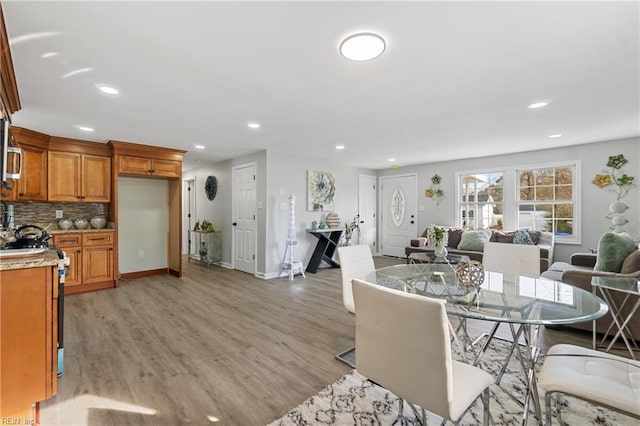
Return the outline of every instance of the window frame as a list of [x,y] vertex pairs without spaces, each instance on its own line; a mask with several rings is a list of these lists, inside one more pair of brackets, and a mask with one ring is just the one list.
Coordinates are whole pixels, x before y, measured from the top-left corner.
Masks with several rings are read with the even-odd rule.
[[[455,193],[454,214],[456,226],[462,227],[461,205],[463,204],[462,197],[462,177],[467,175],[497,173],[503,173],[503,198],[502,202],[503,212],[503,229],[508,231],[519,228],[519,190],[520,186],[519,177],[520,171],[550,168],[573,167],[574,171],[572,194],[572,199],[565,202],[573,204],[573,236],[567,237],[554,235],[555,243],[566,244],[581,244],[582,233],[581,228],[581,201],[582,169],[580,160],[568,160],[550,163],[537,163],[503,167],[493,167],[460,171],[455,173],[456,188]],[[531,204],[531,201],[523,204]],[[549,205],[553,203],[544,202]]]

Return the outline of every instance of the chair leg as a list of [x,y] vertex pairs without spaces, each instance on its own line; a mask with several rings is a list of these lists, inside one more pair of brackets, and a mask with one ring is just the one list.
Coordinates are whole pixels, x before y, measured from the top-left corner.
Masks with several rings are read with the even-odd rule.
[[483,405],[483,425],[485,426],[489,426],[490,410],[489,403],[490,405],[490,394],[489,387],[487,387],[483,392],[481,396],[482,401]]
[[551,426],[552,424],[552,409],[551,405],[552,403],[551,392],[547,392],[545,395],[545,408],[546,422],[546,426]]
[[562,394],[557,392],[556,397],[556,408],[558,421],[561,426],[564,425],[562,418],[561,410],[563,402],[562,401]]
[[355,346],[353,346],[337,354],[335,357],[337,359],[352,367],[352,368],[356,368],[355,363],[350,360],[350,359],[346,358],[346,355],[352,352],[356,353],[355,352]]

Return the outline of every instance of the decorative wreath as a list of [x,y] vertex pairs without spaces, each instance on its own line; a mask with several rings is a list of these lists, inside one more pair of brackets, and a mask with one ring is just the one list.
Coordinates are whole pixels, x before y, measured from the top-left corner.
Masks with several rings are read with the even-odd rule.
[[205,191],[208,199],[210,200],[214,200],[217,194],[217,180],[215,176],[208,176],[205,183]]
[[471,261],[459,263],[456,271],[456,275],[459,283],[462,287],[470,291],[481,286],[484,280],[484,267],[480,262],[472,260]]

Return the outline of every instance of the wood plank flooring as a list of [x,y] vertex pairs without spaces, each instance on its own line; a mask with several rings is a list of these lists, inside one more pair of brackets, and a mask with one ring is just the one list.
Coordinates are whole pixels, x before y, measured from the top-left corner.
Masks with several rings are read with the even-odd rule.
[[[177,425],[182,424],[263,425],[276,419],[350,370],[348,366],[334,359],[335,354],[351,345],[354,337],[354,317],[346,312],[342,304],[339,269],[322,269],[316,274],[307,274],[307,278],[262,280],[244,273],[215,266],[209,267],[187,263],[186,257],[184,276],[180,279],[167,275],[124,280],[120,288],[70,296],[65,300],[65,372],[59,379],[57,396],[41,404],[41,424],[46,425]],[[543,348],[561,342],[590,346],[590,335],[549,330],[544,330],[542,338]],[[376,257],[375,262],[378,267],[404,261],[400,259]],[[473,323],[469,329],[474,332],[488,330],[487,324]]]

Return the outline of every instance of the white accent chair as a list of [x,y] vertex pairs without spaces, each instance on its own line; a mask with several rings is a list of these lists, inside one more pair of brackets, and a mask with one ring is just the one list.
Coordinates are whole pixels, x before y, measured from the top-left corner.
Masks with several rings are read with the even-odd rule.
[[[344,307],[350,313],[355,314],[354,300],[351,280],[354,278],[360,278],[364,279],[367,275],[375,270],[373,258],[369,245],[354,245],[352,246],[341,246],[337,248],[338,258],[340,264],[342,280],[342,294]],[[348,357],[346,356],[355,350],[355,345],[336,355],[336,358],[354,368],[356,367],[351,360],[354,356]]]
[[556,409],[558,421],[562,425],[560,397],[563,393],[622,413],[640,420],[640,362],[611,354],[568,344],[559,344],[551,347],[547,353],[546,358],[540,371],[538,383],[540,388],[545,391],[546,419],[546,425],[550,426],[552,421],[552,396],[556,394]]
[[488,242],[484,244],[483,258],[482,262],[485,269],[489,271],[500,272],[510,274],[524,275],[534,277],[539,277],[540,273],[540,248],[534,245],[514,244],[492,242]]
[[387,288],[354,278],[353,287],[356,311],[356,369],[371,381],[400,396],[400,415],[403,408],[403,401],[407,400],[418,417],[414,404],[421,406],[423,425],[425,420],[425,409],[443,418],[443,425],[447,421],[457,422],[468,410],[474,401],[481,395],[484,406],[484,425],[489,424],[489,387],[494,381],[491,375],[476,367],[452,359],[449,325],[444,301]]

